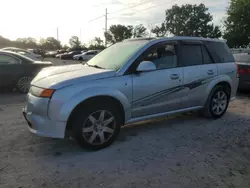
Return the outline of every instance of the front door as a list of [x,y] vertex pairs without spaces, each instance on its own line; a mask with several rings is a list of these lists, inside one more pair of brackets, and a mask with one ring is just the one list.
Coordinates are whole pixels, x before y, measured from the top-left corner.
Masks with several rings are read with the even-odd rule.
[[164,43],[158,44],[151,47],[143,54],[139,61],[149,61],[153,62],[156,66],[157,70],[148,72],[135,73],[132,75],[133,81],[133,91],[132,114],[132,118],[137,117],[177,110],[180,108],[180,101],[182,94],[181,88],[183,81],[183,68],[178,66],[177,47],[177,43],[168,43]]

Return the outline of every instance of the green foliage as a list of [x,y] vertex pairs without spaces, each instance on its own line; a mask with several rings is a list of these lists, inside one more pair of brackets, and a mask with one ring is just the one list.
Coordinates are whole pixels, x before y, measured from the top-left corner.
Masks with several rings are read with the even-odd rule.
[[165,36],[167,31],[166,30],[165,24],[163,23],[162,22],[161,26],[157,26],[150,31],[156,35],[156,37],[161,37]]
[[106,39],[108,43],[112,43],[113,44],[117,42],[119,42],[132,37],[133,26],[129,25],[130,26],[126,26],[118,24],[119,25],[111,25],[108,31],[104,34]]
[[141,23],[140,25],[138,25],[134,26],[132,31],[133,33],[132,32],[133,38],[141,37],[144,37],[148,35],[147,30]]
[[29,37],[27,38],[18,38],[16,41],[16,45],[14,46],[23,46],[23,48],[36,48],[38,47],[36,39]]
[[42,49],[49,50],[54,50],[61,49],[62,47],[60,41],[57,40],[53,37],[49,37],[45,39],[41,39],[40,42],[40,46]]
[[99,50],[105,49],[105,47],[103,43],[103,40],[101,38],[97,37],[94,38],[94,39],[90,41],[89,49],[92,50],[96,50],[101,49]]
[[69,43],[73,51],[74,50],[81,49],[81,43],[78,37],[76,36],[72,36],[69,41]]
[[217,38],[221,37],[221,32],[218,26],[214,26],[211,22],[212,22],[213,18],[208,12],[208,8],[206,8],[204,4],[196,5],[187,4],[181,6],[175,5],[170,9],[166,10],[166,17],[164,23],[160,26],[161,27],[157,26],[151,31],[154,33],[158,36],[164,36],[167,32],[171,34],[173,34],[177,36],[187,36],[210,37]]
[[227,11],[228,16],[224,23],[226,28],[225,30],[224,37],[227,41],[228,45],[231,47],[245,47],[249,45],[250,43],[250,0],[230,0],[230,5]]

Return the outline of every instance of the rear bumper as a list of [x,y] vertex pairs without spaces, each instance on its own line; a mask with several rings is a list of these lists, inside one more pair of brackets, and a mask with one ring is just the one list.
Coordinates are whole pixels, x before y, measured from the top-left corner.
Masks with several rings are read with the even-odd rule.
[[246,74],[246,75],[241,74],[240,76],[239,74],[239,82],[238,89],[249,89],[250,91],[250,75]]
[[240,81],[238,87],[238,89],[246,89],[250,90],[250,80],[248,81]]

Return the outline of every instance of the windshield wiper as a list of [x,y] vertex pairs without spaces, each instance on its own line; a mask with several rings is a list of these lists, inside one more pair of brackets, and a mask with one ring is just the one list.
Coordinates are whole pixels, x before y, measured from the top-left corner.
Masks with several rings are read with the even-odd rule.
[[90,67],[92,67],[100,69],[106,69],[97,65],[91,65],[86,62],[85,64],[86,64]]

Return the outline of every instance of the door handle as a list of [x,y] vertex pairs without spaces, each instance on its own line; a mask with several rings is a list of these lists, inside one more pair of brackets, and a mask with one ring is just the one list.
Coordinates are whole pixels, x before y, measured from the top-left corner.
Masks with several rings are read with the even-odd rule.
[[214,73],[214,71],[212,70],[208,70],[207,73],[209,75],[213,75]]
[[175,80],[179,78],[179,75],[177,74],[173,74],[169,77],[173,80]]

